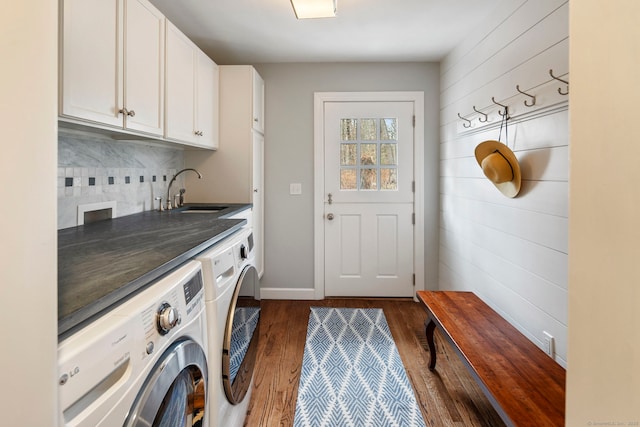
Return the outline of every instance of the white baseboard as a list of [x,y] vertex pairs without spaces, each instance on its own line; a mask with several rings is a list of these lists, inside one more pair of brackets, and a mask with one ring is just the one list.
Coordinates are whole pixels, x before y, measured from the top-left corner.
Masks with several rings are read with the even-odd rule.
[[260,288],[260,299],[298,300],[316,300],[315,289],[309,288]]

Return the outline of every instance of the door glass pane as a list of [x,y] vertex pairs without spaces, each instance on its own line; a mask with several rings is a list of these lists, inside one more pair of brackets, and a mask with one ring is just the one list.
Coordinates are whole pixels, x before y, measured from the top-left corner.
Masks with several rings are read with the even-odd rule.
[[382,143],[380,147],[380,165],[397,165],[397,143]]
[[351,143],[342,143],[340,149],[340,161],[341,166],[345,166],[356,165],[357,157],[357,144]]
[[360,185],[360,190],[377,190],[377,169],[369,168],[363,168],[360,172],[361,176]]
[[341,119],[341,127],[340,125],[341,133],[341,140],[346,141],[357,140],[357,119]]
[[397,118],[381,118],[380,121],[380,140],[394,140],[394,141],[398,139],[397,132]]
[[389,191],[397,190],[398,156],[397,131],[397,118],[341,118],[340,123],[341,141],[350,141],[340,143],[340,190],[348,190]]
[[373,140],[377,140],[376,119],[360,119],[361,127],[361,140],[366,140],[370,141]]
[[380,168],[381,190],[397,190],[397,169],[393,168]]
[[360,162],[361,165],[377,165],[377,144],[366,143],[362,143],[360,146],[361,149]]
[[357,188],[356,184],[357,180],[357,174],[356,169],[341,169],[340,174],[340,190],[356,190]]

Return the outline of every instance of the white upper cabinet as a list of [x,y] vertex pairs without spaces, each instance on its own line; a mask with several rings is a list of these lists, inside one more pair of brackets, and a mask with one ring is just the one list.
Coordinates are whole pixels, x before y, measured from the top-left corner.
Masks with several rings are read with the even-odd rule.
[[199,136],[200,144],[210,148],[217,149],[219,145],[219,70],[218,65],[202,52],[198,50],[197,59],[196,102],[196,127]]
[[164,37],[165,17],[146,0],[63,0],[62,4],[61,83],[60,115],[64,117],[159,136],[163,136],[164,110]]
[[166,57],[166,119],[165,138],[207,148],[215,149],[218,145],[218,66],[176,27],[167,20]]
[[122,1],[86,0],[63,0],[61,15],[63,21],[61,47],[60,69],[61,83],[60,114],[64,116],[82,119],[112,126],[123,126],[123,116],[118,112],[123,106],[123,65],[122,24],[123,18]]
[[252,72],[253,84],[252,88],[253,92],[252,112],[253,110],[253,129],[261,133],[264,133],[264,81],[254,68]]
[[195,91],[196,61],[194,44],[172,24],[167,21],[166,52],[167,56],[166,77],[166,125],[165,138],[191,142],[195,142],[195,102],[194,97]]
[[125,0],[126,7],[124,47],[124,73],[125,81],[124,90],[125,128],[162,136],[164,121],[164,81],[165,59],[165,17],[146,0]]

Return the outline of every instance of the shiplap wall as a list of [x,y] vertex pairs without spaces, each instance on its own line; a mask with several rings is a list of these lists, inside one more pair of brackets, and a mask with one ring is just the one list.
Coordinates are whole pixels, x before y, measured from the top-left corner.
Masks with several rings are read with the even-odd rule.
[[[441,198],[439,288],[445,290],[472,290],[534,342],[543,349],[543,330],[554,336],[556,360],[566,367],[568,300],[567,292],[568,262],[568,97],[557,92],[568,87],[550,77],[549,71],[568,81],[568,0],[505,0],[499,8],[444,59],[441,65],[441,140],[440,154]],[[502,108],[492,102],[492,98],[508,107],[512,118],[508,123],[508,145],[519,159],[523,179],[521,193],[514,200],[503,196],[483,174],[474,157],[474,148],[484,140],[499,138]],[[533,101],[516,90],[517,85],[524,91],[536,96],[535,106],[524,105]],[[458,118],[458,114],[471,120],[471,126]],[[488,115],[486,123],[481,114],[475,112],[474,108]],[[506,142],[504,129],[501,141]]]

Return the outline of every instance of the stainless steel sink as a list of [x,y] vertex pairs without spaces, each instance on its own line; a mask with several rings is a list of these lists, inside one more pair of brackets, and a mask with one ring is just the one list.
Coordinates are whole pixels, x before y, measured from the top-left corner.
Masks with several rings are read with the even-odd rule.
[[180,213],[191,213],[189,214],[198,213],[218,213],[223,210],[229,208],[226,206],[208,206],[205,205],[201,206],[188,206],[181,208]]

